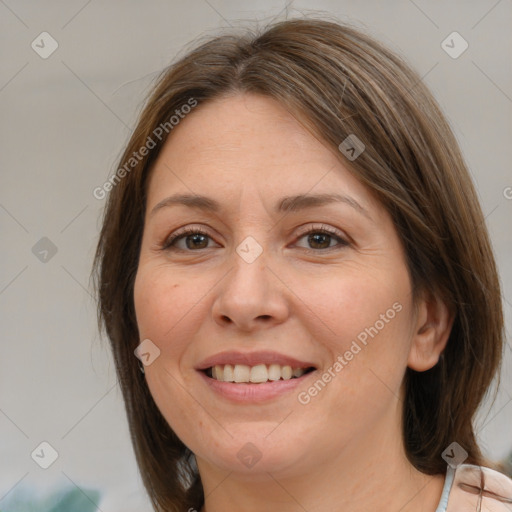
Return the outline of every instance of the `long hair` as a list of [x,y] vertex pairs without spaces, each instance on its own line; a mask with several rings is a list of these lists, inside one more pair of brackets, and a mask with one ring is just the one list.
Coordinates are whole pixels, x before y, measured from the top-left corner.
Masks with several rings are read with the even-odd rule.
[[[432,369],[422,373],[407,369],[404,385],[403,438],[408,459],[419,470],[428,474],[441,474],[447,467],[440,454],[455,440],[469,453],[468,464],[485,463],[475,438],[473,418],[500,366],[503,344],[503,322],[500,285],[485,223],[472,182],[456,140],[436,102],[415,72],[398,56],[358,29],[329,20],[303,18],[273,23],[264,30],[220,35],[203,41],[162,72],[152,90],[113,177],[94,263],[93,275],[98,297],[98,321],[110,340],[136,457],[145,487],[156,511],[176,512],[201,507],[204,499],[200,476],[190,461],[191,453],[167,424],[154,402],[133,353],[140,340],[135,316],[133,294],[143,230],[148,174],[167,137],[172,137],[171,117],[184,106],[197,102],[198,106],[225,95],[252,92],[276,99],[310,131],[338,153],[346,168],[375,194],[390,214],[405,250],[414,293],[427,290],[444,300],[455,312],[454,325],[440,362]],[[355,135],[367,148],[355,161],[348,160],[337,148],[349,135]],[[151,143],[150,151],[140,151]]]

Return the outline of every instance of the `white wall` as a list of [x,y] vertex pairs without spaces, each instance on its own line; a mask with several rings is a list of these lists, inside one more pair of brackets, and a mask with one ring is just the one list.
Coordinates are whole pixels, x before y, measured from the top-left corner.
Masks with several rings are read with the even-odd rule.
[[[0,218],[2,249],[0,292],[2,357],[0,361],[0,510],[20,490],[31,488],[43,492],[68,485],[86,491],[102,489],[101,508],[102,512],[139,512],[151,509],[142,489],[129,438],[122,401],[107,343],[97,336],[94,304],[88,292],[88,279],[104,201],[93,198],[92,191],[112,173],[150,82],[161,69],[184,51],[183,46],[202,34],[215,34],[221,27],[238,26],[278,14],[286,5],[281,1],[216,0],[164,1],[47,1],[6,0],[0,3],[0,29],[2,64],[0,68],[0,125],[1,163]],[[512,347],[510,343],[512,303],[512,233],[510,222],[512,212],[511,133],[512,89],[511,30],[512,2],[494,0],[437,2],[421,1],[343,1],[315,0],[290,3],[289,18],[304,10],[324,10],[362,26],[407,58],[423,77],[443,107],[457,135],[476,182],[496,252],[503,285],[509,339],[500,394],[490,413],[479,422],[479,435],[489,456],[503,458],[512,447]],[[60,454],[55,463],[44,471],[29,456],[42,441],[48,441]],[[451,32],[458,31],[470,45],[458,59],[452,59],[440,46]],[[30,45],[45,30],[58,42],[58,49],[46,59],[41,58]],[[45,263],[36,258],[31,248],[43,237],[50,239],[58,252]],[[47,51],[51,42],[47,39],[39,52]]]

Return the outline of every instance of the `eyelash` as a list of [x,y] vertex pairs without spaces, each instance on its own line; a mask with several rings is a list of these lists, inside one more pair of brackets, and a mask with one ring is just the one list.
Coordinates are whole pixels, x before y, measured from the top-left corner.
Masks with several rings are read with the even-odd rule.
[[[342,237],[338,231],[323,225],[319,228],[317,227],[313,227],[299,235],[297,241],[307,235],[319,233],[329,235],[339,241],[338,246],[334,246],[323,249],[313,249],[301,248],[307,252],[329,252],[334,249],[338,248],[338,249],[352,245],[347,240]],[[211,239],[210,235],[204,230],[198,227],[196,228],[187,228],[174,234],[167,238],[161,246],[161,250],[168,251],[195,252],[207,249],[179,249],[173,246],[174,243],[180,239],[188,236],[197,234],[205,236]]]

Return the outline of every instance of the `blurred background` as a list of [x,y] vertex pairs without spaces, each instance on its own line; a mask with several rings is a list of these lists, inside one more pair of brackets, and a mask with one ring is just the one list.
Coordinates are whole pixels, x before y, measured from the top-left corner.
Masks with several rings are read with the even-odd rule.
[[193,47],[196,38],[228,31],[233,27],[258,27],[274,19],[325,13],[364,29],[399,53],[415,68],[441,104],[462,147],[479,194],[496,253],[503,287],[508,341],[499,393],[493,403],[488,399],[477,420],[477,433],[488,457],[506,462],[512,448],[512,259],[512,149],[511,138],[512,86],[512,4],[509,0],[447,1],[335,1],[159,0],[94,0],[50,1],[0,0],[1,65],[0,70],[0,138],[1,150],[0,223],[2,246],[0,273],[1,346],[0,373],[0,511],[42,510],[122,512],[151,512],[135,462],[122,400],[107,342],[99,338],[89,277],[104,201],[92,194],[113,173],[149,87],[159,71]]

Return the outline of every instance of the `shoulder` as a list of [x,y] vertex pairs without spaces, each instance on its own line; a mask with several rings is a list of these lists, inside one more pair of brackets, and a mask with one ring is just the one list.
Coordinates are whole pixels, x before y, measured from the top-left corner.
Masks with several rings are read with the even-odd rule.
[[466,464],[461,464],[455,469],[448,468],[447,478],[453,478],[448,501],[446,512],[472,512],[476,511],[487,512],[512,512],[512,479],[495,470],[485,467]]

